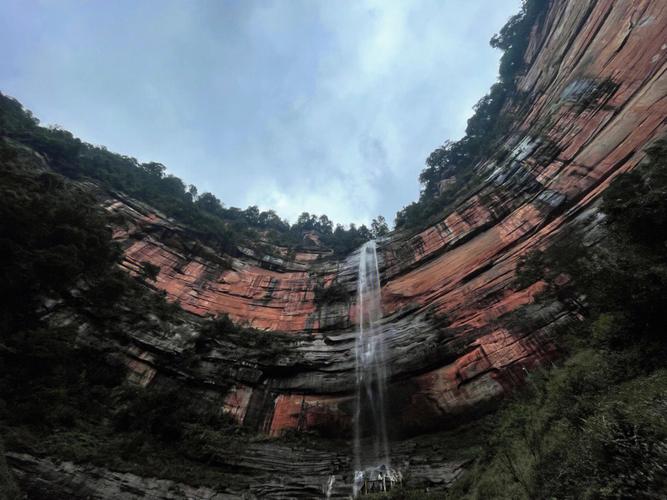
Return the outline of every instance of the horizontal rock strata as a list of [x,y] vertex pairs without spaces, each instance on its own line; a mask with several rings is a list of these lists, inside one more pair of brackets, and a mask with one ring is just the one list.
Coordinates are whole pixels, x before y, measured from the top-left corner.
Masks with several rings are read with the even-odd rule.
[[[385,332],[392,382],[391,393],[401,395],[392,401],[395,432],[412,431],[411,415],[420,414],[420,428],[433,427],[489,405],[522,380],[525,371],[557,355],[549,334],[567,315],[557,304],[539,309],[530,305],[541,284],[518,290],[514,285],[515,266],[522,254],[545,245],[573,223],[593,214],[600,194],[615,176],[634,167],[643,157],[643,147],[665,132],[667,36],[666,5],[660,1],[620,2],[586,0],[574,2],[553,2],[541,24],[533,30],[526,58],[528,70],[518,80],[518,94],[503,111],[520,117],[497,149],[506,153],[475,167],[479,185],[435,223],[418,234],[394,233],[379,243]],[[190,312],[201,317],[228,314],[234,321],[263,330],[289,333],[295,340],[271,359],[234,348],[225,339],[202,360],[200,377],[230,377],[236,382],[227,400],[241,420],[251,413],[253,426],[275,436],[289,429],[349,428],[353,377],[357,253],[337,262],[324,250],[242,249],[233,257],[207,248],[183,228],[145,207],[117,197],[107,203],[108,210],[125,215],[127,224],[115,232],[125,249],[124,267],[134,273],[145,260],[161,267],[156,286]],[[317,300],[317,289],[334,284],[346,291],[348,299],[329,304]],[[519,311],[530,314],[530,331],[510,319]]]
[[[555,328],[572,318],[562,304],[535,304],[542,282],[520,289],[515,283],[515,266],[526,253],[546,246],[579,223],[591,231],[600,195],[616,176],[635,167],[644,157],[643,148],[666,132],[667,100],[667,2],[656,0],[553,0],[544,18],[533,29],[525,58],[527,70],[517,80],[518,91],[502,112],[517,117],[492,158],[475,166],[476,185],[467,191],[449,178],[444,189],[461,189],[459,200],[421,232],[395,232],[378,241],[384,317],[380,325],[387,342],[390,434],[396,439],[453,425],[480,415],[525,379],[525,373],[559,355],[551,337]],[[315,431],[326,437],[349,437],[353,413],[355,310],[358,251],[339,261],[313,239],[309,248],[286,249],[258,241],[233,251],[216,248],[188,228],[117,192],[104,199],[106,209],[117,216],[114,237],[124,248],[123,268],[136,275],[146,261],[161,268],[153,285],[186,311],[177,321],[165,322],[153,317],[119,320],[125,339],[114,339],[81,311],[50,304],[45,314],[53,324],[78,323],[80,341],[112,353],[127,365],[131,381],[147,387],[178,382],[191,392],[193,400],[216,404],[248,428],[277,438],[290,431]],[[23,488],[38,498],[243,498],[312,498],[321,496],[333,475],[332,498],[349,495],[350,467],[348,450],[312,450],[273,442],[250,444],[244,452],[223,457],[220,471],[239,471],[226,477],[220,491],[10,452],[8,460]],[[394,442],[392,462],[410,472],[410,484],[415,487],[446,486],[459,475],[466,461],[452,458],[448,450],[409,441]],[[208,339],[200,350],[194,347],[205,322],[223,313],[248,329]],[[322,289],[338,287],[335,302],[323,298]]]

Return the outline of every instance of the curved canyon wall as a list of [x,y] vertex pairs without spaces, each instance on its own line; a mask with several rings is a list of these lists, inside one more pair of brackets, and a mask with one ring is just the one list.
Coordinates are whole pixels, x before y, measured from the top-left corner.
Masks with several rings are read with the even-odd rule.
[[[482,411],[522,381],[528,370],[558,355],[549,335],[558,324],[569,319],[567,311],[557,303],[537,306],[532,298],[543,288],[540,282],[519,290],[514,284],[516,261],[528,251],[542,247],[574,223],[596,215],[596,200],[614,176],[633,168],[644,157],[643,147],[664,134],[667,108],[667,3],[660,0],[555,0],[533,31],[525,58],[527,70],[518,80],[518,93],[502,112],[517,117],[510,131],[498,145],[498,155],[474,168],[479,184],[463,201],[444,213],[441,220],[417,234],[396,232],[378,242],[382,284],[383,328],[387,339],[391,433],[396,436],[428,430]],[[354,380],[354,326],[358,253],[337,262],[325,249],[241,248],[236,256],[221,255],[195,239],[187,229],[136,202],[117,196],[105,203],[109,211],[122,215],[127,223],[116,228],[115,237],[124,246],[126,268],[133,273],[146,261],[161,267],[155,286],[195,316],[214,316],[226,313],[236,322],[261,330],[280,332],[275,345],[249,347],[224,339],[188,369],[187,378],[219,389],[223,406],[243,424],[276,436],[290,429],[320,431],[326,435],[350,428]],[[149,384],[159,375],[175,371],[163,358],[183,351],[182,336],[181,340],[148,338],[125,353],[138,383]],[[340,290],[337,301],[323,300],[321,291],[333,285]]]

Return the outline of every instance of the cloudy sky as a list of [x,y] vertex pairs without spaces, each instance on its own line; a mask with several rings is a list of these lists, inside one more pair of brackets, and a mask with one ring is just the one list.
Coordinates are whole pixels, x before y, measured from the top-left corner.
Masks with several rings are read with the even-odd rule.
[[84,140],[139,159],[164,163],[170,172],[206,191],[214,192],[227,206],[271,208],[292,221],[303,211],[328,215],[337,222],[366,222],[380,213],[392,222],[396,211],[419,196],[418,176],[427,155],[447,138],[460,138],[473,105],[495,81],[500,53],[488,46],[488,40],[520,6],[520,0],[236,0],[184,1],[0,0],[0,91],[16,97],[46,124],[59,124]]

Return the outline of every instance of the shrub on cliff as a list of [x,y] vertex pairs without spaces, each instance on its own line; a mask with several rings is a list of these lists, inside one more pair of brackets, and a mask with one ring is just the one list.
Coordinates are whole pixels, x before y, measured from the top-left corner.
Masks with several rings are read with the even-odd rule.
[[141,262],[141,269],[146,279],[152,281],[156,281],[160,271],[160,266],[155,265],[147,261]]
[[194,353],[203,354],[215,346],[228,348],[232,345],[236,348],[247,348],[249,352],[244,354],[250,359],[265,360],[288,354],[293,346],[295,340],[293,336],[283,333],[263,330],[235,323],[231,320],[227,314],[222,314],[214,319],[206,321],[202,326],[194,344]]
[[243,210],[235,207],[227,207],[212,193],[199,193],[195,186],[188,186],[178,177],[168,174],[165,166],[157,162],[140,163],[134,158],[110,152],[104,146],[95,146],[81,141],[69,132],[58,127],[42,127],[29,110],[25,110],[17,101],[0,93],[0,135],[27,146],[44,156],[51,167],[64,176],[77,180],[93,179],[101,187],[120,192],[145,202],[190,227],[206,242],[232,255],[236,252],[236,245],[242,242],[256,242],[261,239],[280,245],[296,246],[302,244],[303,231],[316,231],[321,235],[324,246],[332,248],[337,255],[345,255],[365,242],[389,229],[377,218],[377,231],[372,231],[364,226],[358,228],[351,224],[349,228],[334,224],[326,215],[318,216],[304,212],[292,226],[271,210],[261,212],[256,205]]
[[346,290],[344,286],[337,282],[333,282],[328,286],[318,284],[314,290],[314,299],[315,303],[322,305],[348,301],[350,298],[350,294],[348,290]]

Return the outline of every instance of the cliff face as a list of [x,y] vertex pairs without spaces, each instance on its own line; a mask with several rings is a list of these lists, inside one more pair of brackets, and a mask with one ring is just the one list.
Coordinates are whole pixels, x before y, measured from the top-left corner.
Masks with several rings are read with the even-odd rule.
[[[660,0],[554,0],[540,23],[533,28],[525,57],[527,70],[518,80],[518,91],[502,112],[516,118],[493,158],[474,167],[477,183],[433,225],[418,233],[396,232],[378,241],[384,317],[380,325],[387,341],[390,434],[397,440],[465,421],[483,412],[524,380],[526,372],[559,355],[550,335],[557,326],[572,319],[561,303],[535,304],[534,297],[544,286],[539,282],[520,289],[515,283],[516,262],[530,250],[545,247],[580,221],[592,228],[600,195],[615,176],[636,166],[643,159],[643,147],[666,132],[667,100],[667,3]],[[187,380],[193,397],[215,402],[244,426],[275,437],[290,431],[319,431],[324,437],[344,437],[350,430],[353,414],[355,314],[358,251],[339,261],[315,245],[301,249],[280,248],[261,242],[227,255],[209,247],[188,228],[166,218],[153,209],[119,194],[107,197],[103,204],[115,217],[114,239],[123,246],[125,270],[136,274],[147,261],[161,268],[153,285],[186,311],[178,324],[164,324],[155,318],[123,326],[132,342],[116,343],[71,311],[54,312],[49,319],[54,324],[76,321],[90,345],[105,345],[129,366],[131,380],[145,386]],[[311,498],[320,493],[330,475],[338,479],[333,493],[349,491],[343,484],[350,467],[348,449],[324,452],[260,443],[222,457],[223,465],[237,472],[234,487],[221,492],[88,468],[13,453],[8,458],[24,488],[40,493],[40,483],[31,482],[31,475],[70,485],[64,494],[74,497],[104,496],[119,491],[151,492],[150,498],[167,498],[175,490],[213,498],[237,497],[245,491],[261,497],[282,494]],[[423,457],[424,445],[409,439],[393,445],[396,462],[409,466],[414,485],[446,484],[456,478],[466,460],[445,461],[447,450],[433,450]],[[202,318],[227,314],[236,322],[266,332],[261,341],[248,342],[242,337],[255,335],[252,329],[215,339],[193,358],[192,345],[201,330]],[[453,179],[448,179],[446,189],[461,189]],[[292,478],[275,484],[275,477]]]
[[[543,21],[533,29],[525,57],[528,69],[518,82],[518,93],[502,112],[518,117],[491,160],[476,166],[478,184],[462,202],[446,212],[438,222],[418,234],[395,233],[379,242],[382,282],[383,328],[388,341],[392,426],[395,435],[430,429],[481,410],[522,381],[525,372],[558,354],[549,337],[553,328],[569,317],[559,304],[538,307],[532,304],[541,283],[517,290],[513,283],[517,260],[528,251],[548,244],[574,222],[596,214],[596,199],[615,175],[633,168],[643,158],[642,147],[665,132],[667,37],[667,5],[659,1],[585,1],[552,3]],[[235,384],[224,401],[239,420],[275,436],[289,429],[332,431],[349,428],[352,408],[356,273],[358,254],[341,261],[331,260],[324,251],[271,248],[267,251],[240,249],[238,256],[223,256],[190,239],[186,230],[150,211],[133,209],[131,200],[110,199],[107,209],[127,215],[127,227],[117,229],[116,238],[125,245],[125,267],[132,272],[145,260],[161,267],[156,286],[192,314],[203,316],[227,313],[235,321],[264,330],[286,332],[294,337],[288,349],[264,364],[231,352],[202,361],[208,370],[218,371],[222,359]],[[348,298],[327,304],[317,298],[317,291],[334,284],[344,290]],[[140,353],[131,365],[139,371],[150,371]],[[517,312],[524,312],[522,322],[511,321]]]

